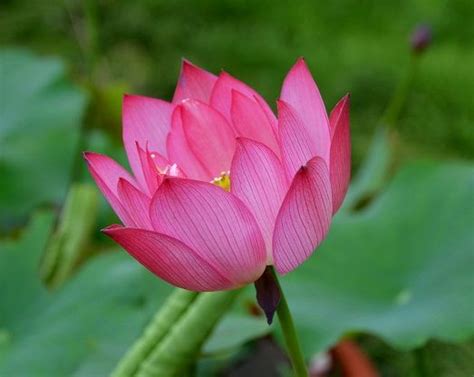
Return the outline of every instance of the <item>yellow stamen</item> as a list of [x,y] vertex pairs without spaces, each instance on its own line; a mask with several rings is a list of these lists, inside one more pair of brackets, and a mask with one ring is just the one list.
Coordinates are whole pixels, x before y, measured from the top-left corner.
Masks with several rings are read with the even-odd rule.
[[226,171],[228,172],[221,172],[220,176],[216,177],[210,182],[222,188],[226,191],[230,191],[230,182],[231,184],[230,177],[230,171]]

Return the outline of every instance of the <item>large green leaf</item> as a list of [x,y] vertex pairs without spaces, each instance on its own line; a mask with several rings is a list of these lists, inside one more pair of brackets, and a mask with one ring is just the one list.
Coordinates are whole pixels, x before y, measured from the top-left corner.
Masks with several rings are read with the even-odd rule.
[[355,331],[365,331],[377,334],[398,348],[407,349],[421,345],[429,338],[437,338],[449,341],[461,341],[474,334],[474,321],[472,315],[474,299],[474,281],[472,270],[474,263],[474,207],[474,168],[469,165],[455,164],[437,165],[433,163],[417,163],[403,169],[380,197],[363,211],[337,216],[327,239],[312,258],[296,271],[282,279],[306,352],[310,354],[333,344],[344,334]]
[[124,253],[109,253],[95,258],[83,268],[57,292],[51,294],[41,286],[38,274],[38,261],[52,227],[53,217],[49,214],[41,214],[34,217],[31,225],[20,240],[1,243],[0,259],[0,376],[49,376],[104,376],[110,373],[120,357],[140,333],[146,323],[169,292],[170,287],[162,283]]
[[462,377],[471,376],[474,369],[474,339],[470,341],[460,344],[450,344],[431,340],[424,347],[408,352],[399,351],[392,348],[382,341],[374,337],[365,335],[359,338],[359,343],[370,356],[372,360],[379,370],[381,376],[388,377]]
[[386,180],[393,152],[390,140],[390,130],[384,127],[380,127],[373,136],[367,155],[362,165],[359,169],[356,176],[352,180],[349,189],[343,203],[341,211],[349,210],[356,206],[358,202],[369,198],[382,188]]
[[66,79],[64,65],[56,58],[41,58],[23,50],[0,50],[0,73],[1,77],[0,98],[0,174],[2,182],[0,186],[0,221],[11,221],[12,217],[23,216],[36,205],[43,202],[59,201],[65,195],[73,162],[76,157],[80,123],[85,105],[85,95]]
[[205,345],[203,350],[204,354],[216,354],[227,351],[231,351],[239,346],[251,340],[268,334],[272,329],[263,318],[248,316],[242,314],[230,313],[217,327],[212,336]]

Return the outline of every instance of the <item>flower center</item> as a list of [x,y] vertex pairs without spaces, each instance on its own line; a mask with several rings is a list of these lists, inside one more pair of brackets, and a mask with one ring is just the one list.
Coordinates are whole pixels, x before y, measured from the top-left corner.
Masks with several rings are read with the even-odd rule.
[[227,172],[221,172],[221,174],[217,177],[215,178],[210,182],[222,188],[226,191],[230,191],[230,186],[231,182],[230,177],[230,171],[225,171]]

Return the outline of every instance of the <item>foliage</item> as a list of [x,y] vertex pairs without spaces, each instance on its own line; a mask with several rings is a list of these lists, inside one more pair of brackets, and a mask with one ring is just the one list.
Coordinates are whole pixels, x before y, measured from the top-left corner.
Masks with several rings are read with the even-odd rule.
[[0,174],[2,181],[0,188],[0,224],[12,225],[14,219],[25,215],[36,206],[45,202],[59,203],[64,197],[70,178],[79,136],[81,118],[85,107],[85,94],[70,84],[65,75],[64,66],[59,59],[51,58],[38,58],[31,54],[22,50],[1,50],[0,55],[1,89],[0,126]]
[[51,213],[41,213],[34,216],[28,228],[18,240],[2,241],[0,253],[0,316],[1,331],[4,335],[0,348],[0,376],[76,376],[107,375],[128,346],[132,343],[158,306],[162,303],[170,288],[156,279],[139,265],[133,262],[123,253],[110,253],[97,257],[55,293],[49,292],[42,286],[37,269],[42,250],[46,244],[53,220]]
[[[0,43],[26,45],[44,53],[61,54],[80,77],[94,77],[94,85],[101,87],[127,82],[135,92],[165,98],[171,97],[179,69],[178,59],[185,57],[215,72],[224,69],[254,86],[273,104],[279,92],[282,77],[298,56],[306,56],[329,108],[348,91],[352,93],[352,116],[356,166],[361,161],[381,113],[389,101],[392,92],[407,68],[409,60],[408,38],[413,27],[422,22],[432,25],[434,33],[433,44],[421,60],[408,104],[398,125],[406,154],[474,157],[474,136],[469,126],[474,121],[474,108],[470,105],[474,94],[474,86],[466,84],[474,81],[474,29],[473,24],[474,10],[470,0],[441,1],[427,0],[388,2],[341,0],[328,3],[309,0],[293,2],[278,2],[267,0],[250,3],[246,0],[164,1],[66,1],[32,2],[24,0],[6,2],[0,22]],[[88,63],[90,54],[95,56],[95,65],[91,72]],[[120,99],[115,96],[115,110],[120,107]],[[116,135],[121,124],[115,122]]]

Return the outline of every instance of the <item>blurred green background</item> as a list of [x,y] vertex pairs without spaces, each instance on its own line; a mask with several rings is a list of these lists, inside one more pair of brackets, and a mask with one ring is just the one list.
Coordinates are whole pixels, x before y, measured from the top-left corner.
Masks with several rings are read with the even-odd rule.
[[[470,158],[474,157],[474,134],[472,129],[474,88],[474,31],[472,2],[468,0],[437,1],[427,0],[393,2],[361,0],[325,2],[307,1],[182,1],[58,1],[38,2],[5,0],[3,6],[0,27],[1,45],[26,46],[39,53],[58,55],[64,58],[72,75],[79,81],[90,77],[92,86],[109,94],[115,87],[117,103],[123,90],[164,98],[171,98],[182,56],[216,73],[223,69],[253,86],[273,105],[277,98],[283,77],[298,56],[306,57],[329,108],[346,92],[352,92],[352,111],[355,158],[359,161],[381,113],[387,104],[395,87],[407,69],[410,57],[408,41],[411,32],[418,23],[427,23],[433,27],[434,42],[422,60],[406,107],[397,128],[402,132],[404,145],[409,153]],[[117,113],[119,105],[113,101],[114,109]],[[88,126],[105,126],[89,122]]]
[[[293,274],[287,282],[290,293],[305,283],[312,297],[294,294],[303,330],[311,334],[303,343],[316,352],[333,344],[340,335],[364,329],[385,339],[363,338],[361,342],[386,376],[458,376],[473,374],[472,345],[422,344],[432,336],[453,342],[465,341],[472,336],[474,304],[472,270],[474,247],[473,179],[474,135],[474,8],[470,0],[371,1],[367,0],[313,1],[183,1],[126,1],[122,0],[46,1],[3,0],[0,15],[0,234],[6,250],[0,260],[10,264],[12,252],[26,247],[39,264],[45,244],[53,256],[41,259],[41,276],[53,286],[60,286],[87,258],[112,247],[96,230],[117,220],[102,199],[96,210],[96,194],[79,189],[65,199],[72,182],[89,182],[80,153],[87,149],[110,154],[125,163],[121,145],[121,100],[124,92],[171,99],[182,56],[215,73],[225,70],[257,89],[273,107],[285,74],[299,56],[305,56],[329,110],[344,93],[351,92],[351,124],[354,172],[359,172],[346,204],[347,217],[340,216],[330,237],[315,260],[316,264]],[[67,352],[61,346],[43,360],[65,359],[58,375],[105,376],[153,313],[168,288],[158,283],[127,257],[109,263],[101,259],[83,273],[66,290],[82,304],[89,305],[81,282],[100,280],[104,291],[124,288],[124,293],[87,313],[78,328],[64,310],[66,292],[51,296],[37,284],[34,266],[25,267],[25,253],[12,268],[0,269],[0,300],[4,301],[0,311],[0,376],[3,357],[7,374],[28,358],[33,366],[16,375],[53,375],[34,355],[38,349],[34,344],[75,344],[80,333],[86,331],[85,343],[96,336],[99,346]],[[419,23],[432,26],[433,42],[424,53],[414,58],[409,43],[410,34]],[[409,85],[401,111],[389,131],[380,131],[387,106],[403,83]],[[99,265],[111,276],[123,266],[134,271],[122,285],[103,283]],[[421,295],[410,311],[392,311],[385,298],[407,301],[419,287]],[[35,324],[24,325],[27,314],[49,306],[59,307],[57,317],[48,312]],[[117,309],[121,309],[106,332],[94,320]],[[131,327],[120,338],[118,348],[102,340],[125,325]],[[455,362],[424,367],[419,357],[432,359],[445,354]],[[380,190],[387,194],[361,218],[356,210],[367,207]],[[31,340],[30,334],[54,322],[59,319],[59,325]],[[367,244],[355,242],[359,233],[375,239]],[[447,316],[431,321],[429,313],[446,310]],[[450,291],[437,295],[438,285],[451,282]],[[434,161],[429,164],[402,168],[418,159]],[[342,239],[354,248],[352,262],[342,257],[350,251]],[[142,285],[136,293],[125,288],[129,282]],[[370,291],[375,283],[388,288],[384,293]],[[17,285],[25,286],[22,301],[16,295]],[[333,318],[333,325],[316,324],[326,318]],[[355,315],[338,315],[354,306]],[[407,239],[396,235],[402,230],[411,234]],[[409,253],[414,257],[407,262],[400,254]],[[28,298],[42,297],[34,307]],[[69,328],[69,339],[58,329]],[[329,307],[319,310],[319,298]],[[14,316],[25,305],[24,316]],[[22,341],[15,345],[15,330]],[[357,280],[354,293],[350,276]],[[319,279],[307,279],[316,271]],[[377,129],[379,140],[372,144]],[[28,271],[31,276],[17,280]],[[406,214],[396,211],[406,206]],[[348,305],[333,304],[338,299]],[[307,317],[314,309],[316,318]],[[370,230],[378,228],[375,238]],[[395,183],[387,184],[395,174]],[[38,215],[38,208],[48,212]]]

